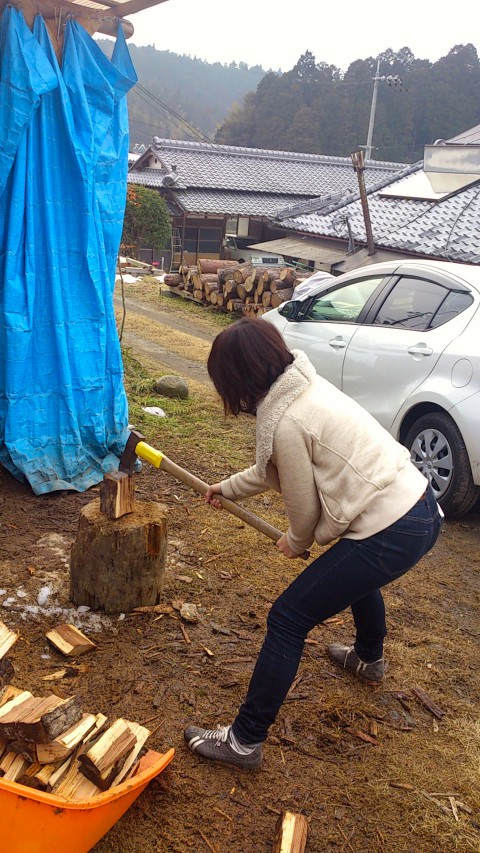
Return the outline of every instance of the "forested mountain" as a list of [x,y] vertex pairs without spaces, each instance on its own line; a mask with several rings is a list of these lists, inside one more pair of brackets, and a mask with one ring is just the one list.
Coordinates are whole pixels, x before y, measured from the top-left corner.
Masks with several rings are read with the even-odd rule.
[[[259,66],[250,68],[244,63],[225,65],[131,44],[130,50],[140,83],[129,95],[131,145],[150,142],[153,136],[195,140],[207,137],[213,141],[233,145],[346,156],[366,143],[377,58],[380,66],[372,155],[374,159],[414,162],[422,158],[424,145],[441,138],[449,138],[480,122],[480,61],[473,44],[457,45],[436,62],[415,58],[408,46],[397,52],[387,50],[378,57],[353,61],[345,73],[335,66],[319,61],[308,51],[300,57],[293,69],[285,73],[265,71]],[[97,39],[106,54],[111,55],[113,41]],[[176,116],[162,107],[159,101],[173,110]]]
[[[129,95],[130,135],[132,147],[135,143],[148,144],[154,135],[174,139],[200,139],[203,135],[212,139],[218,126],[225,118],[235,103],[241,103],[246,93],[255,89],[266,72],[259,66],[250,68],[243,62],[227,65],[212,63],[148,46],[128,45],[139,80],[140,86],[135,87]],[[95,39],[108,57],[112,54],[113,42],[106,39]],[[202,132],[196,135],[182,122],[182,118]],[[167,111],[159,102],[172,109],[177,116]],[[151,93],[154,98],[147,94],[143,89]]]
[[389,50],[377,57],[353,62],[344,75],[337,67],[316,61],[312,53],[306,52],[291,71],[280,75],[268,72],[261,80],[255,92],[247,95],[242,106],[234,108],[216,134],[215,141],[220,143],[346,156],[366,143],[377,58],[380,62],[378,92],[373,139],[373,159],[413,162],[423,157],[423,146],[441,138],[449,138],[480,122],[480,64],[475,46],[469,44],[453,47],[446,56],[433,63],[427,60],[416,59],[407,47],[396,53]]

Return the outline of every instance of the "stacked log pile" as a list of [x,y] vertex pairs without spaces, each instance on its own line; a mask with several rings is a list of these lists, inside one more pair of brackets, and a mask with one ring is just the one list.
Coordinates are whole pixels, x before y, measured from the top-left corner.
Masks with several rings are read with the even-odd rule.
[[0,690],[0,776],[21,785],[52,793],[68,801],[77,801],[91,798],[129,778],[141,770],[150,760],[149,755],[159,756],[143,747],[151,731],[140,724],[121,718],[109,722],[102,713],[84,713],[76,697],[61,698],[53,693],[45,697],[38,697],[9,684]]
[[249,316],[260,316],[271,308],[275,308],[292,298],[294,288],[305,279],[297,276],[296,271],[289,267],[277,267],[253,266],[247,263],[239,264],[233,261],[199,260],[197,267],[182,266],[178,273],[166,275],[164,281],[171,291],[203,304],[208,304],[224,311],[239,313]]

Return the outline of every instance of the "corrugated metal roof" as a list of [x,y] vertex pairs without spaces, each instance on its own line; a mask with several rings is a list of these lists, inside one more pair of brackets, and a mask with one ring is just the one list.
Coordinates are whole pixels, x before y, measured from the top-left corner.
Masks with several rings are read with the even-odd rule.
[[336,248],[329,244],[322,243],[321,240],[293,237],[288,237],[255,244],[255,248],[263,251],[276,252],[284,256],[296,257],[302,260],[309,260],[318,263],[333,265],[337,263],[345,257],[345,248],[340,247]]

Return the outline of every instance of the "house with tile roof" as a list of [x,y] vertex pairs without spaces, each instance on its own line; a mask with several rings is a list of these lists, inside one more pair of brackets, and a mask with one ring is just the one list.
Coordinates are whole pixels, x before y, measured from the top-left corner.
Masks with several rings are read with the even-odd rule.
[[[424,160],[405,169],[393,177],[367,187],[368,207],[375,250],[374,255],[367,250],[367,232],[360,193],[346,201],[333,202],[320,198],[296,209],[279,211],[275,221],[288,235],[276,243],[276,251],[281,251],[284,240],[315,245],[340,252],[346,246],[348,255],[330,265],[331,272],[340,273],[371,263],[410,257],[451,261],[473,264],[480,264],[480,231],[478,227],[480,212],[480,125],[448,141],[440,140],[433,145],[425,147]],[[271,242],[262,246],[274,250]]]
[[[252,244],[282,236],[284,232],[277,222],[278,211],[287,209],[294,212],[296,207],[319,197],[331,204],[354,197],[357,185],[351,159],[347,158],[165,139],[154,137],[151,145],[130,165],[127,182],[157,189],[165,199],[171,215],[174,236],[172,266],[182,263],[194,264],[199,257],[225,257],[224,238],[227,233],[251,238]],[[367,187],[391,179],[404,170],[404,164],[368,161],[365,172]],[[153,259],[144,255],[145,260]]]

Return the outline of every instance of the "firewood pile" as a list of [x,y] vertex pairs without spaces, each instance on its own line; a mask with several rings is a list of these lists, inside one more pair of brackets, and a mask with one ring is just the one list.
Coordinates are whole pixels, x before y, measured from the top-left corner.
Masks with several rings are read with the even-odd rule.
[[223,311],[239,313],[249,316],[260,316],[272,308],[276,308],[292,297],[294,288],[305,279],[298,276],[296,271],[290,267],[270,267],[247,264],[238,264],[234,261],[204,259],[198,261],[198,266],[183,265],[177,273],[166,274],[164,281],[171,291],[204,304],[209,304]]
[[[49,792],[70,802],[89,799],[132,777],[150,763],[150,754],[158,756],[143,746],[151,732],[141,724],[121,718],[109,721],[104,714],[84,712],[76,696],[61,697],[53,693],[40,697],[9,683],[0,688],[0,778],[38,790]],[[4,653],[18,637],[0,622],[0,654]]]

